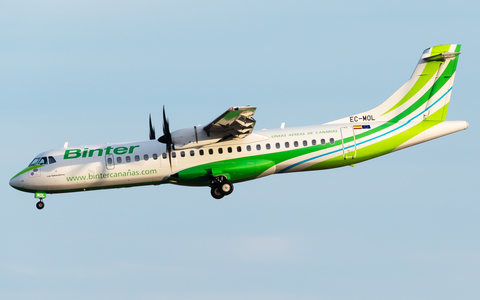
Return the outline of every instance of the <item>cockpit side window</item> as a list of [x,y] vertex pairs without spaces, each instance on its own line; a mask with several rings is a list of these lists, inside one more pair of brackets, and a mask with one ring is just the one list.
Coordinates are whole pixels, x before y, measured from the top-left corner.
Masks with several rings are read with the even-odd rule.
[[30,164],[29,165],[29,166],[33,166],[38,164],[38,162],[41,158],[39,157],[35,157],[37,158],[34,158]]
[[54,157],[53,156],[50,156],[48,157],[49,163],[50,164],[56,163],[56,161]]
[[47,163],[47,157],[42,157],[38,162],[37,164],[42,165],[46,165]]

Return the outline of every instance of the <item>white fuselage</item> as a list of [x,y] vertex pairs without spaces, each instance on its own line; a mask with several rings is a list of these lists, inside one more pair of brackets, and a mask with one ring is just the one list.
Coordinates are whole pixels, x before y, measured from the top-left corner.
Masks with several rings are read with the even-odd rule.
[[[363,130],[353,130],[352,124],[333,124],[257,131],[242,139],[236,139],[205,146],[173,151],[170,160],[167,155],[165,145],[155,140],[79,147],[75,148],[60,148],[40,153],[37,157],[53,157],[56,161],[29,170],[13,178],[10,183],[13,187],[29,192],[59,193],[97,189],[126,187],[144,185],[156,185],[164,183],[177,183],[170,175],[193,166],[210,164],[221,161],[234,161],[239,158],[258,157],[269,154],[291,153],[302,148],[315,147],[314,151],[300,155],[294,155],[282,161],[274,161],[274,165],[256,178],[276,173],[301,171],[318,162],[338,157],[343,157],[336,166],[342,166],[362,161],[361,157],[356,156],[358,150],[375,143],[375,138],[364,141],[356,139],[347,143],[346,138],[358,135]],[[416,144],[466,128],[468,124],[462,122],[443,122],[398,148],[404,148]],[[354,125],[368,124],[370,129],[381,126],[384,122],[367,122]],[[381,131],[376,136],[384,138]]]

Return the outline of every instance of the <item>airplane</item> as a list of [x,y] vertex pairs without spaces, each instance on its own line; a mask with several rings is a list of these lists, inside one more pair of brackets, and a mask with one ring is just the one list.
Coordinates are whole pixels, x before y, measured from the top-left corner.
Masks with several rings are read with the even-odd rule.
[[163,106],[163,135],[157,139],[150,115],[149,120],[149,140],[123,143],[69,147],[66,142],[63,148],[49,150],[36,155],[29,165],[12,177],[9,183],[14,189],[33,194],[38,201],[36,207],[43,210],[46,194],[52,194],[171,183],[186,186],[209,186],[212,198],[220,199],[233,193],[234,184],[276,174],[327,169],[353,165],[468,128],[468,121],[446,121],[461,44],[446,44],[427,48],[422,54],[410,79],[385,101],[373,109],[319,125],[302,127],[286,128],[283,122],[280,128],[268,130],[253,130],[256,122],[253,116],[257,107],[245,106],[232,107],[208,124],[170,131],[169,123]]

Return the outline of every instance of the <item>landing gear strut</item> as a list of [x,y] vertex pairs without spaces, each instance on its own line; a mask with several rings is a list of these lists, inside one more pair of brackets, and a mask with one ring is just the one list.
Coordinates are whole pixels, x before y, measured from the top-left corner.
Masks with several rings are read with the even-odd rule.
[[210,186],[211,188],[211,194],[213,198],[217,199],[221,199],[225,196],[230,195],[233,191],[233,184],[228,181],[225,176],[219,176],[212,178]]
[[41,199],[40,201],[36,203],[36,208],[40,210],[44,208],[45,205],[44,202],[43,203]]

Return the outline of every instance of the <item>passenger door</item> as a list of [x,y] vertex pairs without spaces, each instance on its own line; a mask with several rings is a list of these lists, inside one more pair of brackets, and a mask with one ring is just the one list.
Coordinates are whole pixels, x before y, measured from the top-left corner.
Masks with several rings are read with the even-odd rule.
[[105,159],[106,169],[109,170],[113,170],[115,167],[115,163],[114,156],[111,154],[107,154],[109,155],[105,155]]
[[346,126],[340,128],[340,132],[342,140],[342,145],[343,155],[344,159],[351,159],[355,158],[357,154],[356,139],[354,130],[353,126]]

